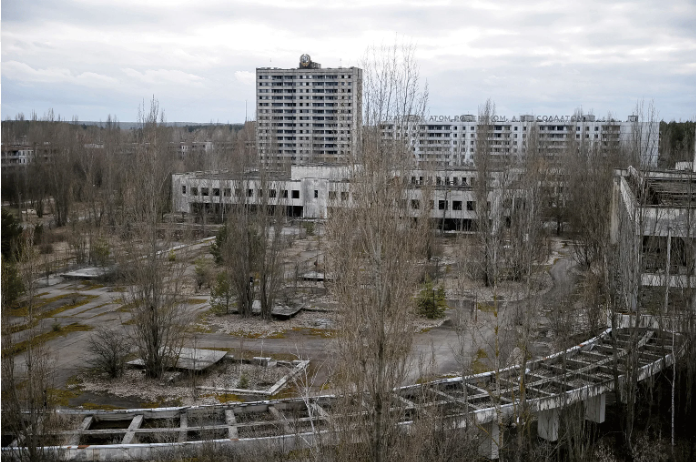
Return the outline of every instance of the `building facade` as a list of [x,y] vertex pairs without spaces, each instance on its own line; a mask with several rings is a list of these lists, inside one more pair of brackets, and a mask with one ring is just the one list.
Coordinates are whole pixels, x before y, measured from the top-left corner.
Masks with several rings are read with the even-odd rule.
[[281,166],[286,165],[300,165],[319,162],[337,163],[348,161],[355,158],[359,146],[362,123],[362,70],[358,68],[323,68],[306,54],[301,56],[298,68],[289,69],[271,68],[256,68],[256,113],[257,119],[256,132],[257,150],[260,162],[265,165]]
[[383,123],[382,129],[385,136],[397,136],[401,132],[411,133],[409,141],[417,161],[442,166],[459,166],[471,164],[482,134],[487,133],[486,146],[491,155],[503,157],[523,155],[526,151],[530,133],[533,128],[538,132],[537,144],[550,156],[562,156],[572,143],[593,148],[627,148],[638,154],[645,165],[655,165],[658,157],[659,135],[659,122],[639,122],[637,116],[629,116],[625,122],[612,119],[599,119],[592,115],[576,116],[542,116],[524,115],[512,117],[493,116],[485,129],[477,116],[470,114],[457,116],[430,116],[415,122],[406,122],[417,126],[405,131],[399,129],[398,123]]
[[[334,208],[351,207],[359,190],[351,181],[355,169],[361,168],[353,165],[307,165],[303,166],[291,166],[290,173],[264,173],[262,177],[259,171],[250,171],[243,175],[225,172],[192,172],[172,175],[173,213],[200,215],[202,212],[216,216],[221,220],[232,207],[237,205],[252,206],[263,204],[286,207],[286,216],[307,219],[326,219]],[[406,185],[402,202],[403,212],[414,217],[421,216],[425,210],[433,223],[447,230],[475,231],[477,218],[476,171],[469,166],[434,170],[424,170],[416,169],[404,172]],[[511,205],[506,205],[497,181],[497,172],[491,172],[489,200],[491,215],[505,216]],[[518,191],[507,191],[513,198]]]
[[617,285],[628,310],[641,309],[643,313],[656,314],[664,311],[666,302],[670,313],[680,312],[688,307],[696,310],[696,173],[692,170],[653,170],[641,171],[630,167],[626,170],[618,171],[615,177],[612,207],[611,240],[617,250]]

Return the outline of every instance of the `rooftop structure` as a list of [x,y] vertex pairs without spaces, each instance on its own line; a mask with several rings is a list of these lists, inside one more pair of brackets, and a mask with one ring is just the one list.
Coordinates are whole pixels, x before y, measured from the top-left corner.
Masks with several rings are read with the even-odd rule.
[[[628,309],[664,309],[666,303],[671,308],[683,309],[688,306],[696,310],[696,173],[689,171],[662,170],[641,171],[631,167],[627,170],[617,172],[614,187],[611,234],[612,242],[617,245],[619,262],[619,285],[629,303]],[[670,294],[665,301],[665,289],[668,285]]]

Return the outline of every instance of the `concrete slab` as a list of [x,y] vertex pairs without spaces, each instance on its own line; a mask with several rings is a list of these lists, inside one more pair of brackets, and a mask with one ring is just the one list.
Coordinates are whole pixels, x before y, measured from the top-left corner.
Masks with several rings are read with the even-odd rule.
[[[182,348],[179,355],[175,368],[178,369],[193,371],[202,371],[221,360],[228,352],[225,351],[202,349]],[[126,363],[131,366],[142,367],[144,366],[144,361],[140,358]]]

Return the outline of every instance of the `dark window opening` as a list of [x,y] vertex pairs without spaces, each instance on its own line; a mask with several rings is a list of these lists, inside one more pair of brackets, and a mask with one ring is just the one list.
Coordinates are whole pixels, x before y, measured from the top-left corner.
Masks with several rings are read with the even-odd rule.
[[281,192],[282,198],[288,198],[288,190],[282,190],[282,194]]
[[192,187],[191,190],[192,195],[193,195],[197,196],[198,194],[198,188],[196,187]]
[[329,191],[329,200],[336,200],[337,196],[337,195],[336,191]]
[[453,201],[452,204],[452,209],[455,210],[462,210],[462,201]]
[[292,190],[292,198],[295,199],[299,199],[300,197],[300,191],[298,190]]
[[416,199],[412,199],[414,200],[411,200],[411,208],[414,209],[420,209],[420,201]]
[[269,197],[272,198],[276,198],[277,196],[277,191],[275,189],[271,189],[270,191],[269,189]]
[[247,197],[253,197],[253,189],[247,189]]
[[319,192],[318,190],[314,190],[314,198],[318,198],[319,196]]
[[475,211],[476,207],[476,201],[467,201],[466,206],[467,211]]
[[231,188],[224,188],[223,191],[223,195],[226,197],[230,197],[231,195]]
[[220,195],[220,189],[218,188],[213,188],[213,194],[214,196],[219,197]]
[[185,196],[186,192],[186,185],[182,185],[182,194],[184,194]]
[[209,196],[209,188],[205,187],[207,188],[201,188],[201,192],[202,196]]

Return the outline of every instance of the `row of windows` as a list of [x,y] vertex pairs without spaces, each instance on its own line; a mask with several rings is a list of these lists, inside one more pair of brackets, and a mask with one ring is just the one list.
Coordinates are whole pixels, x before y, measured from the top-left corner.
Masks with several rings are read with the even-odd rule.
[[[264,193],[263,189],[246,189],[246,197],[263,197]],[[200,195],[204,197],[210,196],[210,188],[206,187],[200,187]],[[300,199],[300,190],[291,190],[291,199]],[[222,190],[224,197],[230,197],[232,193],[232,188],[224,188]],[[278,190],[274,189],[270,189],[268,192],[268,198],[276,198]],[[195,196],[199,195],[199,187],[190,187],[191,195]],[[212,196],[219,197],[221,192],[220,188],[212,188]],[[235,188],[234,193],[235,197],[240,197],[242,194],[242,188]],[[281,194],[281,198],[288,198],[288,190],[282,189]],[[182,184],[182,195],[187,195],[187,186]]]
[[433,178],[434,177],[427,177],[419,176],[421,177],[412,176],[410,181],[412,185],[416,185],[431,184],[435,180],[435,185],[451,185],[458,186],[460,185],[464,187],[473,186],[475,183],[475,177],[442,177],[438,176]]
[[258,80],[268,80],[272,79],[276,81],[286,79],[284,80],[301,79],[299,80],[306,79],[310,80],[313,79],[317,80],[322,79],[336,79],[338,78],[351,80],[353,75],[347,74],[308,74],[276,75],[271,75],[265,74],[263,75],[258,75]]

